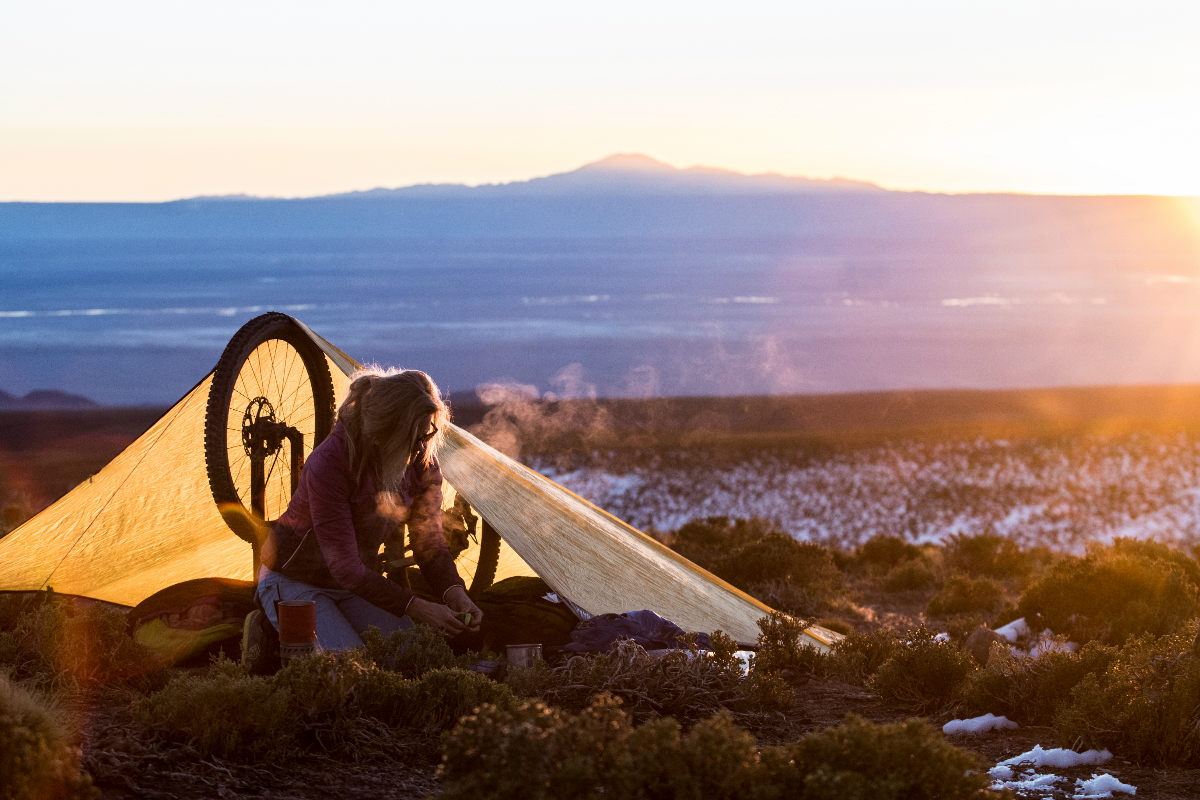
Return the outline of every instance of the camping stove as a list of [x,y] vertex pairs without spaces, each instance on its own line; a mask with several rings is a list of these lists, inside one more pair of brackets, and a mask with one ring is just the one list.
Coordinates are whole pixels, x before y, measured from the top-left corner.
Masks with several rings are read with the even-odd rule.
[[321,651],[315,628],[316,618],[315,600],[287,600],[278,602],[277,611],[279,626],[280,657],[283,664],[287,664],[292,659]]

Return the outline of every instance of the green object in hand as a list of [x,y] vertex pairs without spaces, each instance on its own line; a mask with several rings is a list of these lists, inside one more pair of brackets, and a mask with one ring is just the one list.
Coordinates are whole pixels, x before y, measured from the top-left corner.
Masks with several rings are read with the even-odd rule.
[[469,627],[471,624],[473,617],[471,612],[465,612],[456,616],[465,625]]

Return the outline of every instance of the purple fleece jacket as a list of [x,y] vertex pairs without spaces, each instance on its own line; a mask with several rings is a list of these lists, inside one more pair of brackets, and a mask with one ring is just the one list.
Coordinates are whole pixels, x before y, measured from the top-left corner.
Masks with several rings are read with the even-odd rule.
[[[284,515],[277,521],[262,550],[262,564],[284,576],[321,588],[348,589],[374,605],[398,616],[404,615],[414,592],[380,575],[375,569],[381,544],[399,522],[378,513],[376,479],[369,468],[358,481],[349,463],[346,432],[339,422],[329,436],[311,452],[302,469],[299,484]],[[403,476],[398,519],[407,523],[417,565],[433,591],[441,597],[453,585],[465,586],[449,553],[442,529],[442,474],[436,457],[428,468],[412,463]]]

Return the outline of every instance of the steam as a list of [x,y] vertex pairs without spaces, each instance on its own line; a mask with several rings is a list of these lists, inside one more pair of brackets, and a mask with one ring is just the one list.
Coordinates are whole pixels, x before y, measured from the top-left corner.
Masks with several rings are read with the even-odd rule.
[[794,345],[774,335],[766,335],[726,342],[719,327],[714,329],[710,350],[706,357],[675,360],[672,365],[677,374],[672,382],[684,394],[711,396],[732,396],[801,393],[819,388],[814,382],[806,378],[804,372],[798,363]]
[[676,357],[664,365],[635,362],[618,381],[609,384],[603,394],[615,399],[603,400],[595,378],[591,378],[580,362],[569,363],[547,378],[548,390],[507,377],[477,385],[476,394],[490,409],[472,432],[513,459],[530,453],[569,452],[626,445],[649,445],[662,426],[692,428],[703,440],[702,430],[728,427],[727,416],[700,409],[684,409],[669,398],[630,409],[627,400],[662,398],[664,383],[674,388],[677,395],[724,396],[800,393],[816,386],[805,378],[790,343],[771,335],[727,342],[717,327],[711,339],[711,350],[699,357]]
[[650,365],[642,365],[629,369],[623,378],[624,386],[623,395],[627,397],[640,398],[657,397],[661,391],[661,381],[659,371]]
[[551,402],[562,399],[586,399],[595,400],[598,395],[594,384],[588,383],[583,380],[583,366],[579,363],[572,363],[563,368],[550,379],[550,384],[558,389],[558,393],[550,391],[545,394],[544,399]]
[[476,394],[485,405],[499,405],[514,402],[529,402],[538,400],[540,396],[537,386],[530,384],[522,384],[510,378],[503,378],[496,382],[479,384],[476,388]]
[[552,438],[559,440],[568,435],[572,444],[586,446],[611,428],[610,413],[597,402],[597,386],[584,380],[584,369],[581,363],[571,363],[560,370],[548,380],[556,391],[548,391],[542,396],[536,387],[507,378],[477,386],[476,393],[482,402],[492,406],[480,424],[472,428],[473,433],[489,444],[512,458],[519,458],[523,449],[539,446]]

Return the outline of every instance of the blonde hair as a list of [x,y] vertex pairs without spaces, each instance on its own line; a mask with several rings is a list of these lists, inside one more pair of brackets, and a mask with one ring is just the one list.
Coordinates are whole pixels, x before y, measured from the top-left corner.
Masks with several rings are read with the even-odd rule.
[[[415,459],[425,466],[430,465],[442,441],[445,424],[449,421],[449,411],[437,387],[427,374],[416,370],[384,370],[377,367],[369,367],[352,374],[348,395],[338,410],[338,421],[343,424],[347,433],[349,462],[360,481],[366,468],[377,471],[382,491],[399,491],[406,468]],[[429,441],[421,442],[431,423],[439,429]]]

